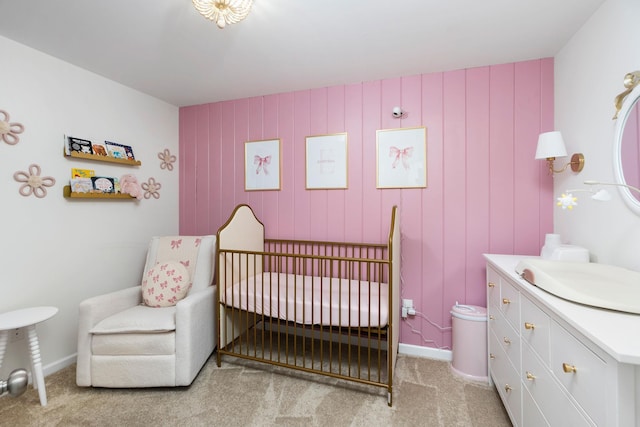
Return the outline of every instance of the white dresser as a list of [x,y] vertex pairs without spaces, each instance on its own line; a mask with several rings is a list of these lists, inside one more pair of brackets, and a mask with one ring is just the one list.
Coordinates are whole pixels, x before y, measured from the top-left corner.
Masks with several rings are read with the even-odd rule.
[[558,298],[526,282],[517,275],[515,268],[520,260],[532,256],[485,255],[487,262],[488,357],[490,379],[495,385],[514,425],[519,426],[640,426],[640,316],[589,307]]

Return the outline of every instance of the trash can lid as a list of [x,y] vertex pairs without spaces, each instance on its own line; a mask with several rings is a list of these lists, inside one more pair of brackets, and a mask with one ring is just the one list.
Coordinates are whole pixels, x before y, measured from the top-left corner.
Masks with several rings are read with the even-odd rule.
[[472,305],[463,305],[456,303],[451,310],[451,314],[455,317],[461,318],[469,320],[482,321],[486,320],[487,315],[487,311],[485,307],[483,307]]

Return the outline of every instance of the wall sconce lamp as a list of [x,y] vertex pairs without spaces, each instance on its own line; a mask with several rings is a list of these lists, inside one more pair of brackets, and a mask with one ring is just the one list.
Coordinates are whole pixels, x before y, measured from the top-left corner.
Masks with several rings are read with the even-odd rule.
[[536,152],[535,159],[546,159],[548,166],[550,175],[563,172],[570,166],[572,171],[577,173],[583,170],[585,161],[583,153],[576,153],[571,156],[571,161],[558,170],[554,169],[554,162],[557,157],[566,157],[567,153],[563,138],[559,131],[549,132],[541,133],[539,136]]
[[[557,205],[563,209],[568,209],[570,210],[577,205],[577,197],[574,197],[572,193],[577,192],[586,192],[590,193],[593,200],[600,201],[608,201],[612,199],[611,194],[605,189],[600,189],[590,188],[588,189],[574,189],[565,191],[561,196],[557,198]],[[614,183],[610,183],[588,180],[583,183],[590,186],[613,186],[624,187],[637,192],[640,194],[640,188],[635,187],[627,184]]]
[[392,116],[395,118],[402,118],[406,116],[406,112],[402,110],[402,108],[398,106],[397,106],[393,108],[392,112]]

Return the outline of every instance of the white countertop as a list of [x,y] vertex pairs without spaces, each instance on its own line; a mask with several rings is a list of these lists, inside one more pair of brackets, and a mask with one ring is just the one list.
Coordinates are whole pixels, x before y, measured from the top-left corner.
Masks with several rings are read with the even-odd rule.
[[520,291],[527,295],[530,299],[546,308],[560,317],[579,332],[600,347],[618,362],[631,364],[640,365],[640,338],[637,333],[640,329],[640,315],[613,311],[591,307],[559,298],[530,284],[518,276],[514,269],[520,260],[528,258],[537,258],[532,256],[503,255],[485,254],[486,260],[496,269],[520,285]]

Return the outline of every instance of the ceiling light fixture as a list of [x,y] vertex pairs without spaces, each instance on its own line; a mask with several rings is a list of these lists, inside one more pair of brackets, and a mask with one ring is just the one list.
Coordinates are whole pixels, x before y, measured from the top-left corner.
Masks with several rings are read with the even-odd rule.
[[246,18],[250,12],[253,0],[192,0],[197,11],[206,18],[215,22],[220,29],[224,29],[226,25],[238,23]]

